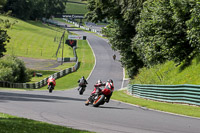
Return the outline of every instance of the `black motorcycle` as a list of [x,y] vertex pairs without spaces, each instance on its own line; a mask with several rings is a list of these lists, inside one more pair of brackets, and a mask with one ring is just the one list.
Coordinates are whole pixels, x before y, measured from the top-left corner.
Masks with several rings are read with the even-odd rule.
[[82,95],[83,95],[84,92],[86,87],[82,86],[80,86],[79,90],[79,94]]
[[86,84],[88,84],[85,78],[84,79],[84,75],[79,81],[78,79],[79,86],[78,90],[80,95],[84,95],[83,94],[86,89]]

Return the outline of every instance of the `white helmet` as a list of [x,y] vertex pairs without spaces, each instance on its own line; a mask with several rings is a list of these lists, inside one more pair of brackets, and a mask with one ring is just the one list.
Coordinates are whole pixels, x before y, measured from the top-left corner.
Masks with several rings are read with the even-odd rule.
[[99,79],[97,83],[99,84],[102,83],[101,79],[100,81]]

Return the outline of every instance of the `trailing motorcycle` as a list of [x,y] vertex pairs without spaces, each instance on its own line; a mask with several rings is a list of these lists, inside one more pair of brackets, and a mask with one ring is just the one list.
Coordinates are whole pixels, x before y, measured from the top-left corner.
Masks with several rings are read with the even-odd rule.
[[84,75],[82,78],[78,80],[79,86],[78,90],[80,95],[84,95],[83,94],[87,86],[85,85],[88,84],[85,78],[84,79]]
[[83,91],[84,92],[86,87],[81,86],[79,89],[79,94],[82,95],[83,95]]

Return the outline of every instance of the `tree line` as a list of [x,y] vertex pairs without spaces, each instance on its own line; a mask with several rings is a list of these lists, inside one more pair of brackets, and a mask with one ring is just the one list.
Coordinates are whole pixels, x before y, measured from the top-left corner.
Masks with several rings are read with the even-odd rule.
[[11,11],[13,16],[14,16],[21,19],[26,20],[36,20],[40,19],[44,17],[45,18],[49,18],[53,15],[57,14],[58,13],[64,13],[65,11],[65,2],[62,1],[64,0],[2,0],[2,4],[1,2],[0,5],[3,5],[2,8],[3,11],[6,12]]
[[122,64],[128,71],[129,76],[133,78],[137,74],[139,69],[143,67],[150,67],[157,64],[166,62],[168,60],[172,60],[178,64],[182,63],[189,64],[193,58],[199,54],[200,46],[200,0],[108,0],[89,0],[87,7],[89,11],[86,16],[87,16],[88,20],[95,22],[101,21],[105,19],[109,21],[109,25],[105,27],[103,31],[108,37],[111,45],[114,50],[118,50],[122,56],[121,61]]

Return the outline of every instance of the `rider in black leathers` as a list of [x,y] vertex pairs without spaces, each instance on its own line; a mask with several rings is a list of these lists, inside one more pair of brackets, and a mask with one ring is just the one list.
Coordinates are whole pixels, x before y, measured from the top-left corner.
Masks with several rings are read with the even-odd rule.
[[85,78],[84,75],[82,78],[78,80],[79,86],[78,90],[82,87],[86,87],[86,83],[87,85],[88,83]]

